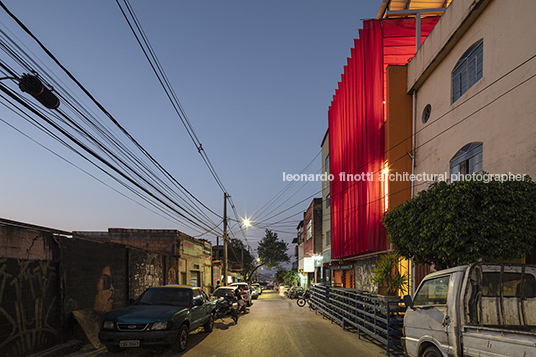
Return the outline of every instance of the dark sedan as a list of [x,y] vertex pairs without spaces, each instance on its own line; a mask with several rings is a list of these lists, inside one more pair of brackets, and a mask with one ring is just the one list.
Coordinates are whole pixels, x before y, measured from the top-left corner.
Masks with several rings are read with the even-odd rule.
[[132,305],[108,315],[105,319],[99,335],[100,340],[110,352],[119,352],[130,347],[142,347],[169,346],[175,352],[183,352],[187,347],[189,332],[203,326],[206,332],[211,332],[214,324],[213,316],[214,310],[214,301],[210,300],[205,292],[199,288],[185,285],[170,285],[163,287],[155,287],[147,289]]

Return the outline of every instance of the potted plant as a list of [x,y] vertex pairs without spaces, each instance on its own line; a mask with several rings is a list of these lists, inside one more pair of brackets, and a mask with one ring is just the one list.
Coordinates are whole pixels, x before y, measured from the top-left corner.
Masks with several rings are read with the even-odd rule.
[[378,267],[372,269],[375,274],[374,276],[370,278],[371,280],[386,292],[387,296],[398,296],[398,291],[401,291],[403,295],[409,288],[409,274],[402,274],[399,268],[399,265],[402,258],[399,254],[392,251],[384,255],[382,255],[378,263]]

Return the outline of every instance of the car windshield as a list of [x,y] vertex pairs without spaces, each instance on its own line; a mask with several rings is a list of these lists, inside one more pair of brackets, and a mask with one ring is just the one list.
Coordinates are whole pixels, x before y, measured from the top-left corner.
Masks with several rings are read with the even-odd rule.
[[191,289],[169,288],[150,288],[143,293],[134,303],[134,305],[160,305],[183,306],[188,306],[190,301],[191,295]]

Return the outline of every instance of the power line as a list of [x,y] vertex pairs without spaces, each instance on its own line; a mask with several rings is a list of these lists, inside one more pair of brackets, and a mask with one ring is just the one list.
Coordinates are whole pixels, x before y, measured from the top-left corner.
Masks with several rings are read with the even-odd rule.
[[[486,104],[482,106],[426,141],[414,148],[414,151],[421,148],[435,139],[471,117],[480,111],[486,108],[507,94],[535,77],[536,77],[536,74],[527,78],[513,87],[498,96]],[[513,68],[485,87],[439,117],[429,123],[431,124],[435,123],[474,98],[475,97],[484,91],[505,78],[529,62],[536,58],[536,54]],[[419,133],[430,127],[429,125],[422,128],[415,133],[383,152],[382,157],[387,153]],[[359,205],[344,208],[342,211],[352,210],[360,207],[364,207],[372,203],[385,199],[385,195],[375,200]],[[322,189],[308,198],[286,209],[280,213],[286,212],[287,211],[317,194],[321,193]],[[352,187],[358,183],[356,182],[341,190],[339,193],[335,193],[335,196],[342,193],[351,187]],[[372,159],[354,171],[354,173],[363,168],[369,163],[381,156]],[[410,189],[406,188],[394,193],[390,193],[390,196]],[[389,163],[391,164],[401,159],[406,156],[404,155]],[[283,219],[283,221],[299,214],[303,212],[300,212]],[[263,220],[264,222],[278,215],[276,215]],[[373,173],[374,174],[381,172],[380,170]],[[331,214],[335,211],[331,210]],[[265,223],[268,224],[275,224],[273,223]]]
[[[210,221],[207,215],[197,207],[197,202],[216,216],[218,216],[181,185],[112,117],[76,79],[14,15],[0,2],[2,7],[21,27],[78,86],[141,152],[150,160],[151,164],[184,193],[186,198],[179,197],[174,190],[146,163],[135,155],[133,151],[127,148],[117,136],[113,134],[107,129],[65,90],[63,95],[58,91],[63,103],[88,127],[82,126],[62,110],[45,113],[38,109],[21,96],[15,94],[2,85],[2,91],[8,95],[11,99],[28,109],[69,140],[120,176],[115,176],[75,149],[34,119],[29,119],[33,124],[80,155],[128,189],[154,206],[160,206],[158,210],[172,210],[187,225],[193,224],[197,229],[206,230],[215,223],[205,223],[200,219],[199,215]],[[37,65],[30,65],[33,61],[17,44],[14,49],[2,39],[1,45],[5,52],[10,54],[11,58],[32,72],[34,68],[40,68],[40,79],[46,71]],[[198,213],[190,218],[185,215],[192,215],[174,199],[182,200],[189,207]],[[9,74],[16,77],[16,71],[2,62],[4,70]],[[13,47],[14,42],[2,31],[3,37],[9,41]],[[102,137],[104,142],[99,141],[95,135]],[[89,127],[94,130],[94,134],[88,132]],[[55,82],[57,88],[63,88]],[[94,145],[94,150],[88,145]],[[9,103],[15,107],[14,102]],[[79,140],[83,139],[86,143]]]
[[[219,187],[224,193],[228,193],[224,186],[196,134],[181,104],[176,95],[174,90],[165,73],[134,11],[128,0],[123,1],[127,11],[125,11],[118,0],[116,2],[149,63],[172,105],[196,148]],[[127,17],[127,12],[130,16]]]

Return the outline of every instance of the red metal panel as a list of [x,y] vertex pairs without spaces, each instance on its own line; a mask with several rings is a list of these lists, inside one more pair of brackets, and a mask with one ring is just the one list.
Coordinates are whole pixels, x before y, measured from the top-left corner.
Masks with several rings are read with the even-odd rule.
[[[405,64],[415,54],[415,19],[383,19],[363,21],[363,30],[359,30],[360,39],[356,39],[348,59],[328,112],[330,148],[330,173],[334,175],[334,179],[331,183],[331,211],[332,259],[342,259],[386,250],[388,244],[385,231],[381,219],[384,213],[383,196],[383,183],[378,178],[384,164],[384,79],[386,66],[390,64]],[[439,18],[435,17],[423,19],[422,26],[422,39],[426,37]]]

